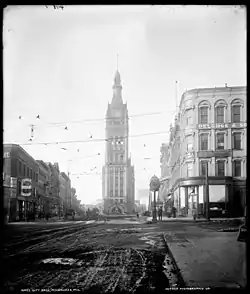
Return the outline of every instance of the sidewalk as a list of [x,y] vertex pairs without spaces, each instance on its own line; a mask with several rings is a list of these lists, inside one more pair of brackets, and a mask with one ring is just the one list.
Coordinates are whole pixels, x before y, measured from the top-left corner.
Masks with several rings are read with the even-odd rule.
[[[163,217],[162,218],[162,222],[191,222],[195,222],[193,217],[183,217],[169,218],[165,216]],[[243,220],[242,216],[241,218],[210,218],[210,221],[213,222],[225,222],[239,220],[239,221],[243,221]],[[200,219],[196,219],[196,222],[208,222],[209,221],[205,218],[198,218]],[[146,222],[152,222],[152,217],[147,217]],[[157,221],[160,222],[158,219],[157,217]]]
[[233,233],[203,232],[203,234],[195,237],[193,234],[187,238],[185,242],[178,238],[178,234],[171,240],[167,240],[167,234],[165,234],[165,238],[167,245],[171,252],[175,260],[185,282],[187,287],[220,287],[235,288],[244,287],[244,283],[246,282],[246,272],[244,276],[243,264],[246,257],[246,251],[245,244],[237,241],[237,237],[238,233]]

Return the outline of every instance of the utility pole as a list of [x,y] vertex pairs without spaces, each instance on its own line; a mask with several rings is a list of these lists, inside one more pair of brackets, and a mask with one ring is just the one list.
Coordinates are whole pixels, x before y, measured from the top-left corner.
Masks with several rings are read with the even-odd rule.
[[153,219],[151,219],[155,222],[157,222],[156,209],[156,192],[154,189],[154,204]]
[[206,170],[205,177],[205,187],[206,203],[206,216],[207,220],[210,220],[209,211],[209,188],[208,173],[208,162],[206,163],[206,167],[205,172]]

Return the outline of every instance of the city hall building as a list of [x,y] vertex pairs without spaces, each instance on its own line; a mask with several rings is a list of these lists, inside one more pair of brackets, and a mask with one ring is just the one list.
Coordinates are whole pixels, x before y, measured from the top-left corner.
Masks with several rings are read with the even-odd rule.
[[108,107],[106,115],[106,141],[105,164],[102,170],[102,192],[104,203],[104,213],[118,214],[123,213],[134,213],[135,193],[134,172],[134,168],[131,164],[131,159],[129,156],[129,142],[128,137],[129,133],[127,104],[122,101],[122,88],[120,75],[118,71],[116,71],[113,88],[113,96],[111,104],[108,104]]
[[162,186],[160,191],[162,199],[171,200],[173,206],[177,207],[177,214],[186,216],[191,215],[193,208],[197,209],[199,214],[204,214],[205,194],[204,190],[206,170],[208,170],[209,196],[210,208],[216,207],[227,212],[229,216],[243,216],[246,197],[246,192],[247,136],[246,130],[247,124],[246,97],[246,87],[226,87],[212,88],[195,89],[187,91],[182,95],[179,107],[179,111],[175,118],[174,124],[170,126],[170,135],[168,144],[165,144],[161,149],[162,154],[161,159],[162,171],[161,180]]

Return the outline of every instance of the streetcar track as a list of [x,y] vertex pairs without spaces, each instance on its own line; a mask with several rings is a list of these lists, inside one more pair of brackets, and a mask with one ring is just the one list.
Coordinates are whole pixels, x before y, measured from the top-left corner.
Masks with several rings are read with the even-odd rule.
[[[163,272],[164,251],[161,242],[161,235],[157,233],[142,232],[133,228],[118,230],[106,231],[105,237],[101,237],[103,234],[103,228],[92,231],[80,226],[54,232],[31,240],[32,245],[25,243],[24,248],[19,250],[14,254],[7,256],[7,258],[13,256],[21,258],[25,264],[24,271],[17,269],[18,279],[12,280],[12,286],[19,284],[26,288],[38,289],[39,288],[58,288],[62,289],[75,288],[84,291],[89,291],[97,288],[99,293],[114,293],[121,291],[128,293],[137,293],[137,290],[142,291],[146,291],[156,289],[167,283],[161,275],[165,276]],[[147,240],[154,239],[154,247],[151,243],[147,245],[147,249],[143,249],[144,244],[140,247],[117,246],[116,244],[123,245],[124,242],[130,244],[130,239],[136,237],[139,241],[144,234]],[[72,259],[72,262],[67,263],[56,263],[59,258]],[[110,244],[100,241],[100,237],[106,240],[110,239],[114,240],[114,244]],[[48,263],[46,259],[52,259]],[[36,256],[41,257],[38,261]],[[157,282],[160,278],[162,282]]]

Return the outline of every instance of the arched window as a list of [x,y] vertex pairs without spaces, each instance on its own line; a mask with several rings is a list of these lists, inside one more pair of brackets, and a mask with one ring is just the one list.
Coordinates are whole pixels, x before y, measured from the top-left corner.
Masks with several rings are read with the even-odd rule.
[[244,104],[243,103],[240,99],[236,99],[232,101],[231,106],[232,122],[235,123],[241,122],[243,120],[242,117],[242,109]]
[[220,100],[216,102],[215,107],[215,123],[224,123],[225,121],[225,110],[227,105],[225,101],[224,100]]
[[207,124],[209,121],[209,114],[210,104],[206,101],[202,101],[199,105],[199,124]]

